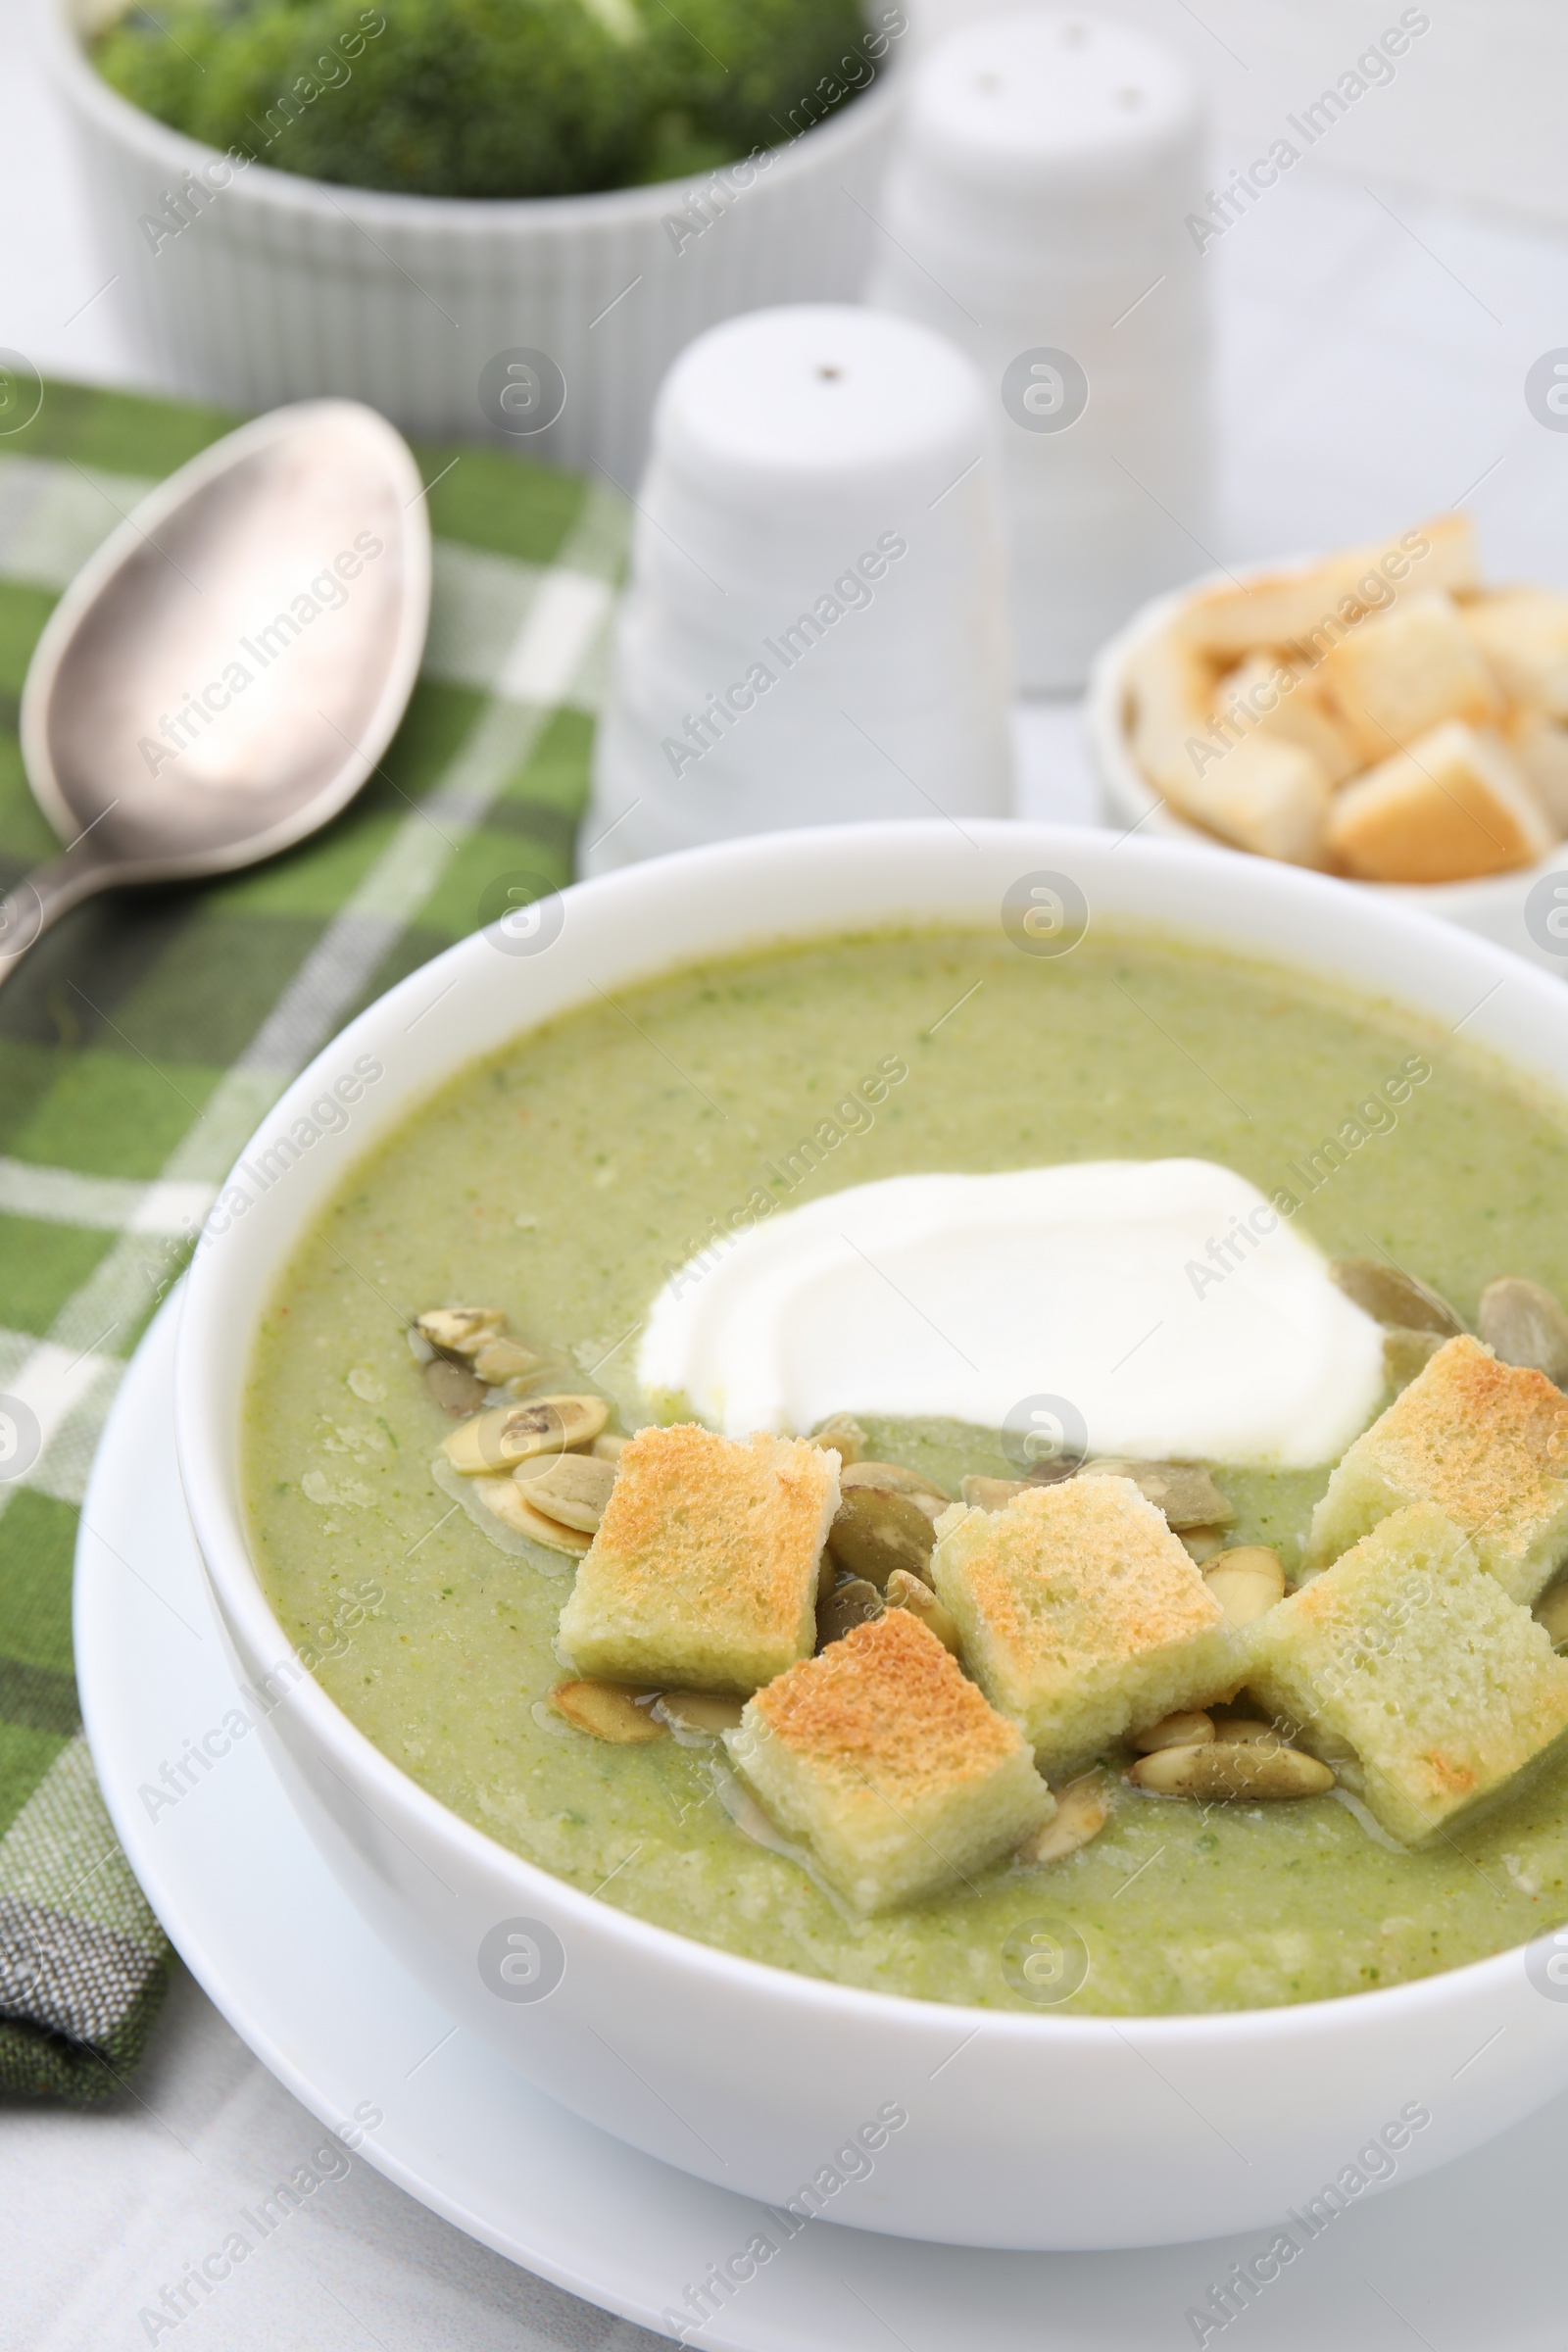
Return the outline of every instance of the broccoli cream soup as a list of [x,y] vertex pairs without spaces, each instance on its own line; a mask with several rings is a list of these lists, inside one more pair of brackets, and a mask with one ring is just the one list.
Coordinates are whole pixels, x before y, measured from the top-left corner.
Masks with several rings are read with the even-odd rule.
[[332,1698],[394,1762],[473,1826],[582,1890],[676,1932],[801,1973],[939,2001],[1129,2014],[1264,2007],[1400,1983],[1520,1943],[1568,1917],[1568,1121],[1557,1103],[1403,1010],[1159,935],[1095,936],[1054,959],[963,932],[809,942],[670,973],[563,1016],[456,1075],[360,1166],[279,1282],[255,1343],[245,1437],[250,1538],[270,1600]]

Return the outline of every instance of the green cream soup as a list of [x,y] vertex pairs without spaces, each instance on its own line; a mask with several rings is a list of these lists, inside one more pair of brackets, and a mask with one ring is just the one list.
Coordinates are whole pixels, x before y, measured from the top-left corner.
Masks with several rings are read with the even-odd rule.
[[[430,1462],[453,1426],[431,1400],[406,1338],[414,1314],[454,1299],[505,1307],[513,1332],[570,1367],[559,1387],[603,1391],[627,1431],[650,1418],[636,1388],[636,1332],[661,1286],[725,1215],[760,1190],[787,1205],[904,1171],[992,1171],[1081,1159],[1202,1156],[1300,1201],[1297,1224],[1330,1254],[1390,1255],[1473,1315],[1482,1285],[1507,1271],[1568,1294],[1568,1129],[1560,1110],[1441,1030],[1297,976],[1160,938],[1091,939],[1057,959],[969,934],[901,934],[794,946],[679,971],[569,1013],[462,1072],[360,1166],[278,1284],[257,1340],[247,1417],[246,1479],[252,1544],[269,1597],[336,1703],[396,1764],[466,1821],[574,1886],[657,1924],[756,1959],[863,1987],[1004,2009],[1035,2005],[1018,1958],[1042,1925],[1089,1961],[1064,2008],[1121,2014],[1253,2007],[1348,1993],[1416,1978],[1521,1942],[1568,1917],[1568,1762],[1554,1761],[1499,1810],[1420,1854],[1396,1851],[1339,1797],[1205,1807],[1142,1795],[1114,1772],[1114,1811],[1096,1840],[1049,1869],[1004,1861],[955,1892],[870,1921],[849,1916],[803,1867],[738,1827],[723,1752],[706,1744],[607,1745],[567,1726],[546,1703],[563,1671],[552,1646],[574,1567],[558,1552],[504,1553],[433,1479]],[[1227,1540],[1275,1544],[1290,1574],[1326,1472],[1274,1473],[1215,1465],[1239,1514]],[[956,1491],[966,1471],[1013,1475],[997,1434],[947,1424],[866,1423],[871,1450]],[[1357,1108],[1392,1083],[1399,1107],[1362,1119]],[[834,1108],[869,1079],[857,1110]]]

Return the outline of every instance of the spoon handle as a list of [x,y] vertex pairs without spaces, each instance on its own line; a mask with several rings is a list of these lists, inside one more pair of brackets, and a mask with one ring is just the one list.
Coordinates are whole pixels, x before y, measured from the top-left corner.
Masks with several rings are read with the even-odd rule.
[[75,905],[109,885],[115,879],[113,869],[89,857],[80,857],[68,850],[23,878],[0,902],[0,986],[45,931]]

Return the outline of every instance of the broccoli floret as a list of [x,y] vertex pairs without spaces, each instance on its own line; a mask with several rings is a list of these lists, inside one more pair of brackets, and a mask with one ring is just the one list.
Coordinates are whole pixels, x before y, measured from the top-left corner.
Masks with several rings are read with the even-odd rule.
[[205,57],[206,73],[196,91],[190,116],[183,125],[194,136],[225,151],[234,150],[288,168],[285,143],[270,146],[287,130],[293,111],[304,104],[294,88],[302,47],[315,52],[321,46],[310,38],[316,9],[299,5],[273,5],[229,10],[217,40],[210,43]]
[[664,13],[658,38],[674,103],[686,106],[701,133],[723,144],[728,155],[778,145],[814,123],[873,75],[860,45],[865,26],[859,0],[680,0],[674,13]]
[[[387,26],[355,63],[352,82],[320,97],[293,130],[284,160],[296,171],[364,186],[468,197],[524,197],[576,193],[616,184],[625,177],[649,108],[651,48],[639,28],[623,39],[577,0],[382,0]],[[360,16],[354,0],[329,1],[312,20],[347,29]]]
[[637,183],[703,178],[734,159],[737,152],[735,142],[703,130],[689,107],[669,105],[655,114],[646,126],[629,179]]
[[272,167],[342,184],[412,193],[489,199],[564,195],[707,172],[754,146],[773,146],[818,119],[869,74],[856,48],[862,29],[858,0],[682,0],[677,17],[655,0],[174,0],[155,17],[137,7],[100,40],[95,56],[103,75],[145,112],[220,149],[237,148]]
[[224,35],[220,18],[200,0],[176,0],[176,4],[159,12],[158,22],[137,6],[106,32],[98,43],[94,59],[103,77],[134,106],[173,127],[192,130],[210,56]]

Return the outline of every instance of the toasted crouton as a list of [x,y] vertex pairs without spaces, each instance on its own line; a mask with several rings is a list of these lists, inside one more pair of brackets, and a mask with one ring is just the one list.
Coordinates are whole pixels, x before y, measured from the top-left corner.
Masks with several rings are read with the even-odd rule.
[[956,1506],[940,1520],[932,1572],[939,1596],[958,1623],[966,1661],[993,1704],[1020,1724],[1043,1770],[1053,1773],[1084,1759],[1124,1733],[1213,1698],[1240,1682],[1238,1637],[1178,1538],[1130,1479],[1083,1474],[1054,1487],[1029,1489],[996,1513]]
[[1529,1606],[1568,1556],[1568,1398],[1541,1371],[1501,1363],[1480,1341],[1466,1335],[1450,1339],[1341,1459],[1314,1513],[1303,1565],[1308,1575],[1326,1567],[1393,1511],[1417,1502],[1433,1503],[1473,1540],[1480,1560],[1514,1600]]
[[1364,619],[1328,651],[1319,672],[1365,761],[1380,761],[1449,718],[1483,726],[1500,713],[1502,696],[1452,600],[1440,590],[1401,598],[1392,609]]
[[1554,838],[1523,774],[1498,736],[1449,720],[1341,790],[1329,813],[1325,835],[1328,852],[1348,873],[1362,879],[1409,883],[1437,883],[1475,877],[1530,864],[1549,851]]
[[910,1612],[895,1609],[858,1627],[811,1662],[796,1665],[750,1699],[738,1728],[723,1735],[731,1755],[777,1827],[805,1840],[830,1884],[858,1910],[869,1914],[930,1894],[997,1860],[1053,1816],[1055,1804],[1018,1729],[993,1709],[943,1645]]
[[561,1639],[578,1673],[642,1684],[748,1693],[813,1650],[819,1559],[840,1497],[835,1456],[807,1443],[760,1434],[736,1443],[693,1425],[644,1428],[625,1445],[610,1498],[561,1619]]
[[1462,620],[1505,695],[1514,703],[1537,707],[1550,718],[1568,719],[1568,596],[1526,586],[1476,597],[1462,608]]
[[1311,866],[1322,862],[1325,826],[1332,796],[1328,780],[1315,760],[1299,745],[1255,734],[1224,750],[1210,746],[1200,774],[1174,765],[1161,782],[1167,797],[1180,811],[1229,843],[1260,855]]
[[1388,603],[1392,596],[1434,587],[1459,593],[1477,586],[1476,555],[1468,517],[1446,514],[1403,535],[1415,548],[1394,540],[1382,546],[1347,551],[1316,565],[1262,576],[1245,585],[1211,590],[1192,601],[1184,610],[1177,627],[1193,650],[1233,662],[1260,646],[1299,647],[1308,660],[1323,650],[1325,629],[1338,636],[1345,624]]
[[1192,772],[1191,739],[1207,737],[1215,673],[1212,664],[1170,630],[1146,640],[1131,654],[1126,671],[1127,722],[1134,757],[1146,775],[1163,791],[1168,769]]
[[1507,714],[1500,729],[1503,741],[1541,806],[1548,821],[1559,835],[1568,834],[1568,725],[1562,725],[1535,708],[1522,708]]
[[1247,1685],[1266,1710],[1298,1727],[1300,1738],[1365,1803],[1389,1834],[1410,1844],[1423,1843],[1498,1796],[1526,1766],[1543,1758],[1568,1726],[1568,1663],[1554,1656],[1550,1636],[1481,1568],[1471,1543],[1435,1505],[1418,1503],[1388,1516],[1323,1575],[1270,1611],[1251,1631]]
[[1221,679],[1214,702],[1214,719],[1267,739],[1295,744],[1312,756],[1330,787],[1337,787],[1366,764],[1359,747],[1308,672],[1265,650],[1250,657]]
[[1146,776],[1182,814],[1237,846],[1291,861],[1312,864],[1320,861],[1322,831],[1329,799],[1329,781],[1315,760],[1295,742],[1253,734],[1238,742],[1230,722],[1217,724],[1212,707],[1214,667],[1172,631],[1147,641],[1131,659],[1128,674],[1130,735],[1133,755]]
[[[1423,521],[1414,536],[1425,543],[1425,552],[1410,551],[1410,580],[1414,589],[1439,588],[1456,596],[1475,592],[1480,586],[1479,564],[1472,521],[1466,514],[1449,510]],[[1385,568],[1393,573],[1393,566],[1385,562]]]

